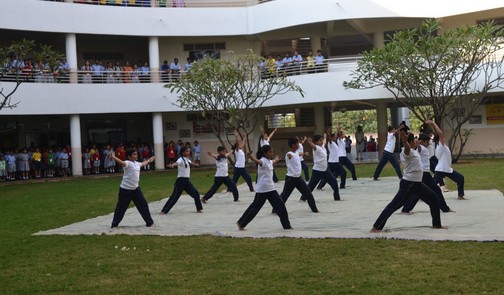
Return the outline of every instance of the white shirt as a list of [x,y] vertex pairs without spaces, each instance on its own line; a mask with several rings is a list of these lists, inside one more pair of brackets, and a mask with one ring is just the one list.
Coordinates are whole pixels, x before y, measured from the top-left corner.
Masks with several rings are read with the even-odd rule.
[[448,147],[447,146],[440,143],[436,148],[435,153],[435,154],[438,159],[438,163],[435,168],[435,171],[443,172],[448,173],[452,173],[453,169],[451,168],[451,164],[452,160],[451,153]]
[[121,188],[129,190],[134,190],[138,187],[140,174],[141,163],[135,161],[135,162],[127,160],[125,162],[126,166],[123,168],[124,172],[122,180],[120,186]]
[[192,163],[189,159],[184,157],[180,157],[176,162],[178,164],[177,169],[178,167],[178,173],[177,177],[189,178],[190,176],[190,164]]
[[409,155],[404,154],[404,149],[403,147],[400,156],[401,161],[404,167],[404,172],[403,179],[414,182],[421,182],[423,177],[422,165],[421,162],[420,155],[417,150],[411,149]]
[[327,153],[325,148],[321,146],[317,145],[316,144],[316,148],[314,149],[313,156],[313,160],[314,162],[312,170],[322,171],[326,171],[327,169]]
[[245,155],[243,149],[236,149],[235,152],[235,167],[238,168],[245,168]]
[[338,138],[337,141],[339,157],[346,157],[345,143],[343,139],[342,138]]
[[394,134],[395,133],[388,133],[387,137],[387,141],[385,146],[384,149],[386,151],[390,153],[394,153],[396,142],[396,138]]
[[[286,153],[285,160],[287,167],[287,174],[285,175],[292,177],[296,177],[296,178],[301,176],[301,159],[297,151],[295,152],[290,151]],[[289,153],[291,156],[291,158],[288,157]]]
[[300,143],[299,143],[297,151],[296,149],[296,154],[297,152],[299,156],[300,154],[300,160],[303,161],[304,161],[304,148],[302,144]]
[[266,140],[262,138],[260,140],[260,145],[261,147],[265,145],[270,145],[270,143],[269,139]]
[[216,160],[216,167],[217,167],[215,176],[218,177],[227,177],[228,175],[228,161],[225,157],[218,160]]
[[329,155],[328,162],[331,163],[339,163],[339,157],[340,155],[339,150],[340,150],[337,144],[333,141],[329,142]]
[[262,165],[258,165],[258,178],[256,188],[256,192],[260,193],[264,193],[274,191],[275,189],[273,179],[273,164],[272,160],[262,157],[260,160],[262,161]]
[[425,172],[430,172],[430,152],[428,147],[421,146],[420,157],[421,157],[422,171]]

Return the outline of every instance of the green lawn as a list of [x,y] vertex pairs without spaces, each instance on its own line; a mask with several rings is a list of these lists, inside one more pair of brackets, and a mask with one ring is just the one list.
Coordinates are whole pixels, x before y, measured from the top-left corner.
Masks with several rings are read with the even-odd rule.
[[[117,189],[121,175],[103,178],[84,178],[65,181],[0,186],[0,294],[271,294],[504,294],[504,244],[499,242],[445,242],[356,239],[242,239],[205,236],[177,237],[137,236],[32,236],[35,232],[55,228],[112,212],[116,201]],[[465,160],[453,167],[465,176],[467,189],[497,189],[504,192],[504,159]],[[149,201],[161,200],[171,192],[176,175],[174,169],[167,172],[142,174],[141,185]],[[202,193],[213,183],[213,169],[192,172],[192,180]],[[364,164],[356,166],[359,177],[371,177],[376,164]],[[381,176],[394,176],[394,170],[388,164]],[[286,170],[278,169],[279,178],[283,178]],[[454,190],[455,184],[448,182]]]

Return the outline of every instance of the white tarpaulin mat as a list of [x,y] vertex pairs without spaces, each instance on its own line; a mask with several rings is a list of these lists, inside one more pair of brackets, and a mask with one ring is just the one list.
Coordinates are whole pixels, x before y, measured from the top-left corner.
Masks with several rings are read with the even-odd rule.
[[[455,213],[441,213],[442,224],[448,229],[433,229],[428,206],[420,201],[414,209],[412,215],[401,214],[399,210],[390,217],[381,233],[369,233],[372,225],[383,209],[397,192],[399,181],[396,177],[387,177],[375,182],[371,179],[347,180],[348,188],[340,190],[342,201],[333,201],[331,188],[327,185],[323,191],[315,190],[314,194],[320,213],[312,213],[307,203],[299,201],[300,193],[295,189],[286,204],[291,224],[294,230],[283,230],[277,215],[271,214],[271,206],[267,202],[252,222],[248,224],[245,231],[239,231],[236,222],[253,200],[254,194],[244,185],[239,186],[240,202],[234,202],[231,193],[217,193],[204,205],[203,213],[197,213],[193,199],[187,195],[182,195],[178,202],[167,215],[159,215],[160,211],[167,199],[150,203],[150,210],[155,223],[154,227],[148,229],[135,207],[129,209],[119,227],[111,230],[110,226],[113,214],[101,216],[55,229],[39,232],[35,235],[99,235],[106,234],[179,236],[190,235],[210,235],[236,237],[269,238],[278,237],[309,238],[380,238],[422,240],[485,241],[504,241],[504,198],[502,193],[497,190],[465,190],[467,200],[457,200],[456,187],[449,187],[453,190],[444,194],[447,203]],[[150,196],[148,187],[141,187],[148,200]],[[278,182],[277,191],[282,192],[283,182]]]

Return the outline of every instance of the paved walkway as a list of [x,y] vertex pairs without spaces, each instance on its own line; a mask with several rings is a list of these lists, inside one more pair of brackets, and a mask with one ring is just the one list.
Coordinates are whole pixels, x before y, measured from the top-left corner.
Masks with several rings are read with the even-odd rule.
[[[422,240],[485,241],[504,241],[504,195],[497,190],[466,190],[467,200],[458,200],[456,191],[445,193],[446,202],[457,213],[441,213],[442,224],[449,229],[431,229],[431,219],[428,206],[422,202],[418,203],[411,216],[397,212],[390,217],[382,233],[372,234],[368,232],[382,210],[393,197],[398,189],[398,178],[388,177],[375,181],[368,179],[360,179],[356,181],[348,181],[349,188],[340,190],[342,201],[333,201],[332,190],[327,186],[324,191],[315,190],[314,194],[320,213],[316,214],[311,212],[307,204],[299,201],[300,194],[295,190],[286,204],[293,230],[283,230],[277,216],[271,213],[271,206],[267,203],[252,222],[247,227],[245,231],[239,231],[235,223],[253,200],[254,195],[243,185],[239,187],[240,201],[235,203],[230,193],[217,193],[204,207],[204,213],[197,214],[192,197],[183,195],[168,215],[158,215],[166,199],[149,204],[156,226],[148,229],[135,208],[129,208],[119,228],[113,230],[109,229],[113,213],[54,229],[37,233],[37,235],[51,235],[55,234],[72,235],[114,235],[118,234],[175,236],[192,235],[210,235],[236,237],[271,238],[276,237],[315,238],[380,238]],[[281,192],[284,182],[279,182],[276,189]],[[143,188],[148,199],[148,188]]]

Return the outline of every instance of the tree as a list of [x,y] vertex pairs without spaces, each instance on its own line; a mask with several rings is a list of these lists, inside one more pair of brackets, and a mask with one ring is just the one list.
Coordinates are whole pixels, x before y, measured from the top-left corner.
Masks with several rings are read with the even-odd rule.
[[220,142],[224,146],[223,133],[226,135],[226,139],[229,144],[228,132],[223,132],[228,129],[243,130],[247,137],[257,126],[259,120],[258,111],[272,97],[285,94],[292,91],[304,96],[302,89],[284,76],[272,74],[266,77],[264,72],[260,70],[258,66],[263,59],[250,51],[246,54],[236,54],[230,53],[229,57],[221,59],[213,59],[207,58],[194,63],[189,73],[184,74],[179,82],[168,83],[164,87],[171,89],[171,93],[176,92],[179,96],[175,105],[185,110],[199,112]]
[[34,40],[21,39],[23,40],[13,42],[8,46],[0,49],[1,72],[1,76],[4,80],[11,81],[15,83],[14,87],[9,91],[4,92],[4,87],[0,88],[0,111],[4,108],[15,108],[20,102],[13,102],[12,97],[22,83],[26,81],[27,77],[25,74],[31,74],[32,69],[26,69],[24,63],[24,59],[33,59],[37,62],[42,62],[48,65],[52,74],[57,69],[58,61],[65,56],[53,50],[50,45],[40,44],[37,47]]
[[441,28],[437,20],[427,20],[420,27],[397,32],[391,38],[390,42],[380,49],[376,48],[368,52],[364,52],[356,70],[352,73],[352,80],[343,82],[344,87],[359,89],[378,87],[383,87],[392,93],[395,98],[411,110],[414,115],[423,122],[433,118],[443,131],[445,123],[451,132],[448,137],[448,145],[452,151],[454,162],[458,160],[472,130],[463,130],[462,125],[469,120],[476,110],[485,100],[491,90],[500,88],[503,82],[503,56],[498,54],[502,47],[501,43],[504,36],[504,30],[492,21],[477,25],[460,27],[438,34]]

